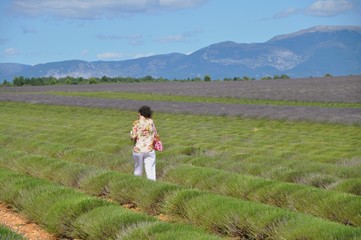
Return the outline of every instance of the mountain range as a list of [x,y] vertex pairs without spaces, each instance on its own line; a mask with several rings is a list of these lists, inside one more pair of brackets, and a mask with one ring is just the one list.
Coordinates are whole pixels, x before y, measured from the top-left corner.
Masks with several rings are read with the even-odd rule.
[[169,79],[182,79],[209,76],[213,79],[220,79],[246,76],[256,78],[285,74],[292,78],[297,77],[323,76],[328,73],[335,76],[356,75],[361,74],[361,26],[317,26],[289,34],[279,35],[263,43],[238,43],[231,41],[216,43],[198,50],[190,54],[172,53],[119,61],[95,61],[91,62],[78,60],[71,60],[38,64],[33,66],[16,63],[0,63],[0,81],[6,80],[12,81],[15,76],[32,77],[46,77],[51,76],[58,78],[69,76],[86,78],[107,76],[108,77],[138,77],[151,76],[155,78],[161,77]]

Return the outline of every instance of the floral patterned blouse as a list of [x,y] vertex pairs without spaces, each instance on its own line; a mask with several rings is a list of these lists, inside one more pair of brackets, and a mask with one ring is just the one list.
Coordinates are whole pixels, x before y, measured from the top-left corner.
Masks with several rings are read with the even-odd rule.
[[131,139],[135,141],[135,145],[134,146],[133,151],[137,153],[150,152],[153,150],[154,132],[154,123],[152,119],[143,117],[144,116],[140,116],[139,120],[134,121],[132,129],[130,136]]

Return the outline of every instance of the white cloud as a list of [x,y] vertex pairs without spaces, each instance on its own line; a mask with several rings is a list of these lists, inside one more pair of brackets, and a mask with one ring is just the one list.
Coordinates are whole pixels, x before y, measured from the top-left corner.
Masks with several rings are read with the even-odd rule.
[[352,9],[353,5],[350,1],[346,0],[318,0],[305,10],[305,14],[313,16],[319,16],[323,17],[334,16]]
[[138,58],[151,56],[155,54],[153,53],[128,53],[110,52],[104,52],[106,53],[101,53],[96,56],[98,58],[96,59],[105,60],[115,60],[130,59],[134,59]]
[[300,10],[296,8],[289,8],[287,9],[282,11],[276,14],[274,17],[276,19],[286,18],[287,17],[295,14],[299,12]]
[[[292,15],[299,14],[299,13],[311,16],[322,17],[327,17],[334,16],[353,9],[354,5],[350,0],[316,0],[313,4],[306,8],[301,9],[299,8],[295,8],[291,7],[280,12],[273,16],[274,19],[279,19],[288,17]],[[264,19],[267,20],[269,19]]]
[[103,1],[95,0],[74,0],[70,1],[58,0],[13,0],[10,9],[16,13],[20,13],[24,15],[33,17],[40,16],[51,16],[60,18],[79,19],[94,19],[102,17],[122,17],[130,14],[142,12],[152,12],[172,10],[176,10],[199,7],[209,0],[120,0],[101,0]]
[[192,8],[197,7],[202,5],[208,1],[205,0],[159,0],[159,3],[160,7],[163,7],[171,9],[175,9]]
[[18,49],[14,48],[9,48],[5,50],[4,53],[6,56],[12,56],[19,55],[20,53],[20,51]]
[[97,56],[97,58],[102,60],[107,59],[121,59],[123,55],[121,53],[115,52],[107,52],[103,53],[97,54],[96,58]]

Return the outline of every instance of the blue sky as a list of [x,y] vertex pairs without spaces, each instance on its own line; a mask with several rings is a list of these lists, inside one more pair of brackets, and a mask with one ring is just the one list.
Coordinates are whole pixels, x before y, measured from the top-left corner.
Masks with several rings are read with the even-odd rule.
[[356,0],[0,0],[0,63],[14,62],[33,65],[42,63],[76,59],[90,61],[114,61],[175,52],[187,54],[212,44],[224,41],[232,41],[240,43],[257,43],[264,42],[277,35],[290,33],[320,25],[361,25],[361,0]]

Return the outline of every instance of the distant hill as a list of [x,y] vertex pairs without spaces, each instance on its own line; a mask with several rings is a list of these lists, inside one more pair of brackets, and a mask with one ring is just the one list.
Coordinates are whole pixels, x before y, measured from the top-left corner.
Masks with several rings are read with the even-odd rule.
[[12,80],[13,76],[17,75],[18,76],[17,74],[31,68],[31,67],[32,66],[28,65],[13,63],[0,63],[0,82],[1,82],[6,79],[10,80],[8,81]]
[[13,63],[0,63],[0,81],[6,79],[10,81],[16,76],[32,77],[51,76],[58,78],[69,76],[86,78],[107,76],[112,77],[122,76],[127,77],[141,77],[149,75],[155,77],[161,77],[169,79],[182,79],[198,77],[202,78],[207,74],[213,79],[218,79],[248,76],[257,78],[285,74],[291,77],[311,77],[322,76],[328,73],[336,76],[361,74],[361,26],[319,26],[289,34],[277,36],[264,43],[237,43],[230,41],[221,42],[200,49],[188,55],[178,53],[174,53],[121,61],[96,61],[92,62],[73,60],[40,64],[32,66]]

